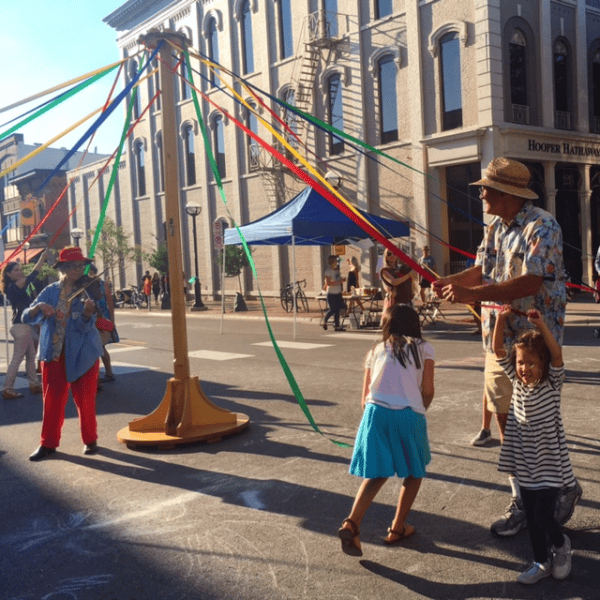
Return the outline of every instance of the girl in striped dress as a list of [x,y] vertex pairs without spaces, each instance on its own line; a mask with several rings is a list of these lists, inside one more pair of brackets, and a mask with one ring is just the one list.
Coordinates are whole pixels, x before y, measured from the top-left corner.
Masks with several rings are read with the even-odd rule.
[[[493,345],[496,357],[513,384],[513,393],[499,461],[499,470],[516,475],[527,520],[528,529],[535,562],[516,579],[522,584],[531,584],[551,575],[556,579],[564,579],[569,575],[571,567],[571,544],[554,515],[557,495],[561,487],[575,485],[575,479],[567,447],[560,409],[561,390],[565,374],[561,348],[537,311],[528,312],[528,320],[538,329],[522,332],[509,356],[503,347],[503,333],[511,307],[505,307],[498,316],[494,330]],[[552,561],[548,555],[546,540],[547,534],[552,544]]]

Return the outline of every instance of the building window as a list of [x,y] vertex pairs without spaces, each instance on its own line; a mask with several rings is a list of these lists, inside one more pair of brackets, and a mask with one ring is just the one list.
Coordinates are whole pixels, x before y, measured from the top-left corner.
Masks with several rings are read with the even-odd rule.
[[555,104],[555,127],[561,129],[571,129],[571,124],[569,102],[569,76],[568,51],[564,41],[558,40],[554,46],[554,82]]
[[[286,132],[286,138],[292,147],[297,148],[299,142],[297,138],[299,129],[298,126],[298,117],[295,112],[284,107],[283,112],[283,119],[290,131]],[[283,93],[282,99],[288,104],[293,107],[296,107],[295,90],[291,88],[287,88]]]
[[[152,62],[152,67],[155,72],[153,76],[154,88],[154,93],[160,90],[160,71],[159,66],[158,59],[154,59],[153,64]],[[161,108],[161,94],[159,94],[154,102],[155,110],[160,112]]]
[[242,55],[242,60],[243,74],[253,73],[254,69],[253,45],[251,9],[249,0],[245,0],[241,9],[241,21]]
[[[342,130],[344,126],[342,88],[341,77],[339,74],[334,74],[328,80],[328,97],[329,119],[329,124],[337,129]],[[329,137],[330,153],[334,155],[341,154],[344,150],[344,141],[330,133]]]
[[325,37],[330,38],[337,38],[339,31],[337,17],[338,13],[337,0],[323,0],[323,19],[324,23]]
[[393,10],[393,0],[375,0],[375,18],[380,19],[392,14]]
[[140,140],[135,143],[134,148],[134,153],[136,174],[137,192],[138,197],[145,196],[146,192],[145,165],[145,155],[143,142]]
[[280,58],[283,59],[287,58],[293,55],[293,45],[292,22],[291,0],[278,0],[279,19],[280,39]]
[[[138,119],[142,113],[141,102],[141,92],[140,85],[136,85],[138,86],[133,88],[132,93],[134,95],[133,114],[133,119]],[[136,77],[138,70],[138,63],[136,59],[132,59],[130,65],[130,80],[132,80]]]
[[[247,136],[248,150],[248,164],[250,172],[259,169],[259,163],[260,145],[255,139],[250,136]],[[258,136],[258,119],[254,111],[256,111],[256,106],[250,102],[249,106],[253,109],[251,110],[247,109],[246,122],[246,126],[250,131]]]
[[163,147],[162,132],[159,132],[156,137],[156,142],[158,162],[158,182],[159,192],[164,192],[164,153]]
[[591,132],[600,133],[600,46],[591,53],[591,105],[592,115]]
[[380,139],[383,144],[398,140],[397,94],[396,89],[397,69],[392,55],[387,55],[378,62],[379,88],[380,132]]
[[186,125],[183,132],[186,179],[186,185],[191,186],[196,184],[196,173],[195,150],[195,142],[193,129],[192,125]]
[[510,39],[509,48],[510,95],[512,107],[512,121],[516,123],[522,123],[527,124],[530,122],[529,115],[529,101],[527,91],[527,73],[526,62],[527,56],[526,39],[524,34],[520,29],[515,28]]
[[[216,18],[211,18],[208,27],[208,46],[209,58],[211,62],[218,63],[219,61],[218,32]],[[210,81],[211,87],[218,87],[217,78],[215,72],[211,70],[210,75]]]
[[441,93],[443,111],[442,126],[443,130],[448,130],[462,127],[461,71],[459,39],[457,33],[448,33],[441,38],[440,45]]
[[179,69],[180,77],[180,92],[182,101],[192,98],[191,87],[188,82],[189,74],[185,60],[183,60],[180,65]]
[[214,139],[215,157],[219,173],[221,178],[226,178],[225,146],[224,135],[224,124],[223,117],[219,115],[214,119]]

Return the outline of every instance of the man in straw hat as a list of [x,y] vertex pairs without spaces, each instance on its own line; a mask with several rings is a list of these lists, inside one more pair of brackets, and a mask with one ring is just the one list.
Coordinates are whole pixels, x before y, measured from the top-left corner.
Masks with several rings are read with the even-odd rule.
[[[484,347],[486,351],[484,393],[484,405],[495,415],[502,440],[510,406],[512,391],[512,384],[496,360],[492,348],[492,335],[500,304],[510,304],[517,312],[511,313],[505,329],[504,344],[507,350],[511,349],[518,332],[530,327],[524,314],[533,308],[540,314],[556,339],[562,344],[566,301],[566,291],[562,249],[562,233],[559,225],[551,214],[533,205],[532,201],[539,196],[529,188],[530,173],[526,166],[516,160],[496,158],[488,165],[484,178],[470,185],[479,185],[485,212],[493,217],[486,229],[473,267],[454,275],[437,280],[433,285],[435,293],[446,300],[468,304],[482,301],[482,327]],[[514,535],[527,525],[517,480],[511,476],[512,499],[505,515],[490,526],[493,534],[505,537]],[[571,517],[575,505],[583,493],[578,483],[574,488],[561,490],[558,497],[556,518],[562,525]]]

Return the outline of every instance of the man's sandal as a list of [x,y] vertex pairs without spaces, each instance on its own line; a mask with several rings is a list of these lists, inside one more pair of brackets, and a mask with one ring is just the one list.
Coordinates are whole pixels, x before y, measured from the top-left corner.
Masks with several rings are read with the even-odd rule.
[[413,526],[409,524],[405,524],[403,530],[400,532],[391,528],[391,527],[387,529],[388,535],[384,538],[384,542],[389,545],[395,544],[415,534],[416,530]]
[[342,526],[337,532],[342,544],[341,548],[343,552],[351,556],[355,556],[359,557],[363,555],[360,545],[359,537],[360,533],[358,527],[354,521],[348,518],[343,521]]

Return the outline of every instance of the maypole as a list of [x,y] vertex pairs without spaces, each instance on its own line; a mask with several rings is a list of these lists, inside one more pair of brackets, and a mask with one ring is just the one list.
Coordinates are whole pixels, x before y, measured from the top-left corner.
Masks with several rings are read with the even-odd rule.
[[118,440],[130,446],[152,446],[173,447],[178,444],[199,441],[219,441],[223,436],[239,431],[248,425],[249,417],[244,414],[231,412],[216,406],[203,393],[198,377],[190,377],[184,292],[180,284],[183,271],[181,249],[180,209],[178,171],[176,117],[174,95],[173,74],[168,65],[172,64],[171,47],[168,43],[159,43],[170,41],[182,48],[191,43],[182,34],[167,30],[152,30],[138,39],[138,43],[150,48],[159,47],[164,162],[165,202],[167,229],[167,242],[172,312],[172,324],[174,355],[174,377],[169,379],[163,400],[154,412],[144,417],[133,420],[117,434]]

